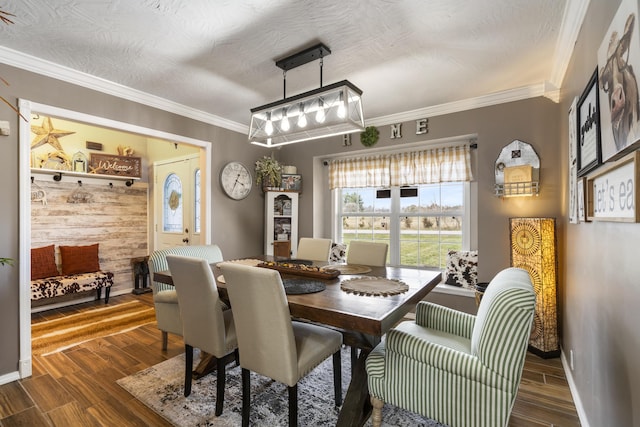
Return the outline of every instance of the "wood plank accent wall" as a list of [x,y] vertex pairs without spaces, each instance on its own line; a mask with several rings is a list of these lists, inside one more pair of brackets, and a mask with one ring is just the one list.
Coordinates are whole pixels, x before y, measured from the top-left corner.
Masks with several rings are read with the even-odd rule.
[[[31,202],[31,248],[56,244],[56,262],[60,266],[59,245],[72,246],[99,243],[99,258],[101,270],[114,272],[114,283],[111,292],[130,289],[134,287],[131,258],[148,256],[148,183],[135,182],[132,187],[126,187],[123,182],[115,182],[112,189],[109,185],[109,181],[105,179],[104,184],[84,183],[80,188],[77,182],[53,181],[50,175],[43,180],[36,179],[31,191],[41,189],[46,192],[46,204],[36,201]],[[79,188],[93,196],[91,203],[68,203],[68,197]]]

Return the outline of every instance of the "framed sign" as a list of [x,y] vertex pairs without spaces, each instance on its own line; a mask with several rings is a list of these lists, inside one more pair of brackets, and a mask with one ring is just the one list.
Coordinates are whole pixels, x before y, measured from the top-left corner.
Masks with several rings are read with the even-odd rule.
[[302,188],[302,176],[298,174],[282,174],[282,183],[281,185],[283,190],[301,192]]
[[600,117],[599,113],[598,92],[598,70],[596,69],[579,99],[577,105],[577,152],[578,170],[577,175],[582,176],[593,170],[599,166],[601,162]]
[[639,222],[639,212],[636,206],[638,198],[638,167],[640,160],[640,152],[636,151],[614,163],[596,174],[590,175],[587,181],[588,219],[596,221]]
[[587,210],[586,187],[586,178],[583,177],[578,180],[576,184],[577,218],[577,222],[587,222]]
[[602,143],[602,161],[606,162],[615,160],[640,147],[640,113],[638,85],[636,76],[640,69],[640,26],[638,22],[638,2],[634,0],[622,0],[618,9],[612,20],[597,52],[597,58],[599,66],[599,95],[601,119]]
[[139,157],[122,156],[103,154],[96,154],[92,153],[90,158],[89,173],[98,174],[119,176],[137,178],[141,178],[141,158]]
[[574,97],[568,113],[569,129],[569,194],[569,223],[579,223],[578,212],[578,201],[576,192],[577,188],[577,136],[576,111],[578,98]]

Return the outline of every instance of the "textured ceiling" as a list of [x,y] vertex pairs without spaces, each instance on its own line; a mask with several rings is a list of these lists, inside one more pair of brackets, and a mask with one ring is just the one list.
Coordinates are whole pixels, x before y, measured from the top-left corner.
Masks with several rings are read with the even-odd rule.
[[[552,76],[557,55],[556,46],[560,33],[568,0],[321,0],[19,0],[0,7],[14,14],[14,25],[0,25],[0,46],[147,93],[244,126],[248,125],[250,108],[280,99],[283,95],[282,72],[274,61],[321,41],[333,52],[324,60],[323,79],[326,85],[346,78],[363,90],[365,120],[515,89],[554,82]],[[287,72],[287,97],[319,87],[319,60]]]

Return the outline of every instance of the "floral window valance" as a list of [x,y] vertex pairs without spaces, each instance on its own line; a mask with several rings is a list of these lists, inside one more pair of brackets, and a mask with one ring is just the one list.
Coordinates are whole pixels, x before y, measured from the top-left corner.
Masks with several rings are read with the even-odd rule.
[[456,146],[359,158],[337,159],[330,162],[329,176],[331,189],[342,188],[383,187],[466,181],[472,181],[470,148],[467,144],[463,146]]

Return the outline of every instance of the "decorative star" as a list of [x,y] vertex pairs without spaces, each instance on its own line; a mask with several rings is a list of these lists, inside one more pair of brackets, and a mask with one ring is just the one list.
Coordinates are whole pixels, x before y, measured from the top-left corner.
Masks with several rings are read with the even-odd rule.
[[31,125],[31,131],[36,134],[31,144],[31,148],[32,150],[45,144],[49,144],[59,151],[64,151],[58,139],[58,138],[72,134],[76,132],[54,129],[50,116],[43,119],[42,126]]

